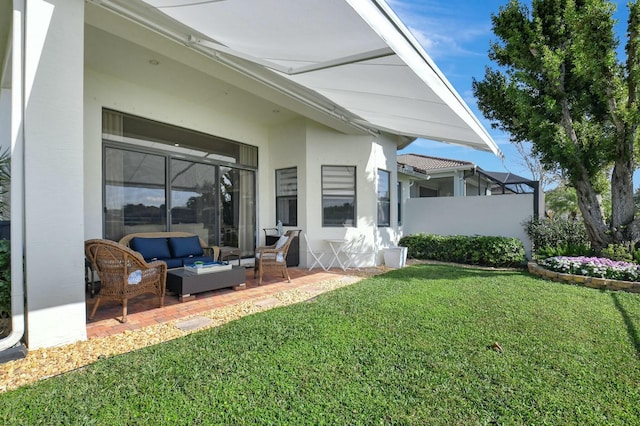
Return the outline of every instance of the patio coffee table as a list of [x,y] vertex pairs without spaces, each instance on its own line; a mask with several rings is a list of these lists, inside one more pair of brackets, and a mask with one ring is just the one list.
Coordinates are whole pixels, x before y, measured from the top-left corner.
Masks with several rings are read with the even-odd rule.
[[167,280],[166,282],[167,290],[177,293],[180,301],[184,302],[195,299],[194,293],[198,293],[208,291],[231,287],[235,290],[241,290],[246,288],[245,278],[246,276],[246,268],[233,265],[232,269],[214,272],[198,274],[181,268],[171,269],[167,271]]
[[241,264],[241,251],[238,247],[222,246],[220,248],[220,260],[229,262],[231,257],[233,257],[237,258],[239,267]]

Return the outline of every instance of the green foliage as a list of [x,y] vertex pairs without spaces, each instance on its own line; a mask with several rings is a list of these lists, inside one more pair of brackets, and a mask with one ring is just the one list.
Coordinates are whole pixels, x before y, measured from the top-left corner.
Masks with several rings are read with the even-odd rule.
[[[10,317],[11,311],[11,280],[10,276],[11,268],[10,243],[8,240],[0,240],[0,318],[6,318]],[[8,191],[10,180],[10,155],[8,149],[0,153],[0,217],[4,216],[7,205],[6,195]],[[0,336],[6,333],[7,330],[0,329]]]
[[[578,204],[577,196],[575,188],[568,186],[562,185],[545,192],[545,204],[548,216],[555,218],[560,218],[582,220]],[[611,204],[611,192],[609,188],[605,187],[598,191],[601,199],[603,212],[605,219],[610,218],[612,209]]]
[[636,249],[629,244],[610,244],[601,250],[600,255],[601,256],[612,260],[629,262],[633,262],[640,258],[640,250]]
[[580,213],[577,201],[577,197],[575,189],[567,186],[561,185],[549,191],[546,191],[544,196],[546,209],[549,216],[556,218],[568,218],[575,219],[579,217]]
[[11,279],[10,275],[11,271],[10,241],[6,240],[0,240],[0,338],[8,335],[10,322],[7,320],[11,315]]
[[[493,30],[499,40],[491,46],[489,57],[505,71],[487,70],[484,81],[474,81],[473,86],[482,112],[517,140],[533,142],[535,152],[540,154],[544,163],[553,166],[560,164],[570,177],[575,175],[581,166],[586,167],[589,174],[594,176],[610,164],[613,154],[610,149],[613,141],[607,125],[609,121],[607,101],[610,97],[608,89],[620,89],[621,81],[615,51],[618,44],[613,35],[613,3],[605,1],[568,2],[564,0],[534,1],[531,9],[517,1],[511,1],[492,17]],[[564,127],[563,114],[566,100],[570,103],[572,117],[583,143],[576,145],[570,141]],[[624,91],[615,90],[618,96]]]
[[595,253],[588,244],[582,245],[578,245],[566,243],[558,244],[554,246],[547,246],[540,248],[534,252],[534,259],[544,259],[557,256],[591,256]]
[[398,245],[408,247],[408,256],[419,259],[426,259],[477,265],[496,266],[508,266],[521,265],[526,261],[524,247],[521,241],[515,238],[487,236],[445,236],[421,234],[416,234],[403,237]]
[[[602,248],[608,243],[632,239],[626,233],[633,218],[632,187],[631,176],[634,170],[634,153],[640,116],[637,105],[640,79],[639,54],[640,6],[637,1],[630,1],[626,54],[626,60],[618,59],[619,42],[614,33],[615,3],[604,0],[570,1],[566,0],[536,0],[529,2],[511,0],[492,17],[493,31],[498,39],[490,45],[489,58],[497,65],[497,69],[487,68],[483,81],[473,80],[473,89],[480,109],[493,125],[509,133],[513,141],[532,143],[532,152],[549,169],[560,169],[577,192],[576,202],[581,205],[593,247]],[[600,195],[604,201],[604,215],[598,207]],[[607,212],[608,204],[616,211]]]
[[534,258],[539,259],[555,256],[582,256],[591,255],[593,251],[590,246],[588,237],[583,223],[575,220],[560,217],[556,218],[533,219],[525,223],[525,230],[532,243]]
[[[640,329],[640,298],[635,294],[610,292],[548,282],[519,271],[494,271],[438,265],[423,265],[399,269],[320,296],[309,302],[273,309],[151,347],[97,361],[93,365],[1,394],[0,424],[41,425],[167,425],[485,425],[625,425],[640,424],[638,338],[634,330]],[[499,342],[503,353],[492,349],[493,342]]]
[[6,196],[8,192],[9,188],[10,180],[10,154],[8,150],[0,152],[0,217],[4,217],[5,213],[8,203]]
[[[11,267],[10,242],[9,240],[0,240],[0,290],[4,290],[6,284],[7,289],[10,285],[11,277],[10,279]],[[4,308],[7,304],[9,299],[9,295],[4,295],[4,291],[0,291],[0,310],[6,310]]]

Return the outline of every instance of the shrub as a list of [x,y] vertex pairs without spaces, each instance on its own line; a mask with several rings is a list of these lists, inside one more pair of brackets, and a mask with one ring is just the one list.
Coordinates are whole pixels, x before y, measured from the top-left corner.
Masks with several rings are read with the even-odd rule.
[[398,244],[407,247],[409,257],[469,264],[491,266],[508,266],[521,265],[526,261],[524,247],[521,241],[515,238],[488,236],[443,236],[428,234],[416,234],[403,237]]
[[625,242],[627,243],[613,244],[609,244],[606,248],[602,249],[600,255],[603,257],[614,260],[633,262],[640,264],[640,247],[639,243]]
[[11,280],[10,275],[11,269],[10,240],[0,240],[0,339],[8,335],[9,330],[8,326],[10,322],[7,320],[11,315]]
[[551,257],[560,256],[592,256],[594,253],[589,245],[582,245],[568,244],[559,244],[555,246],[549,246],[538,249],[535,253],[534,257],[537,259],[543,259]]
[[533,252],[535,258],[544,258],[552,256],[579,255],[591,255],[592,251],[590,247],[590,242],[583,223],[575,220],[559,218],[555,219],[545,218],[543,219],[533,219],[525,223],[525,230],[530,239],[532,244]]
[[607,247],[602,249],[600,255],[605,258],[618,261],[625,261],[630,262],[634,260],[634,250],[628,246],[624,244],[609,244]]

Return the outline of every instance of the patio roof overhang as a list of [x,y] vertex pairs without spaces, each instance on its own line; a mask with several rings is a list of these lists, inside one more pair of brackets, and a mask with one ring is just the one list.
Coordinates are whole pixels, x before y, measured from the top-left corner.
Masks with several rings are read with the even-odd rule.
[[399,135],[398,146],[402,148],[418,137],[466,146],[503,156],[495,142],[410,32],[383,0],[229,0],[93,0],[95,4],[105,7],[191,48],[199,51],[306,104],[313,106],[361,131],[373,133],[384,132]]

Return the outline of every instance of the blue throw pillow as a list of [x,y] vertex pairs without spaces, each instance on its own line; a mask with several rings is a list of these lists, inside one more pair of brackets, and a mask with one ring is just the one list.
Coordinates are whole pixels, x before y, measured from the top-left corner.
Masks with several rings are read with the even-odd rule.
[[199,256],[203,255],[203,250],[200,244],[198,236],[192,236],[190,237],[175,237],[169,238],[169,245],[174,258],[179,258],[191,256]]
[[171,253],[166,238],[144,238],[134,237],[130,242],[130,248],[140,253],[144,259],[154,259],[171,258]]

